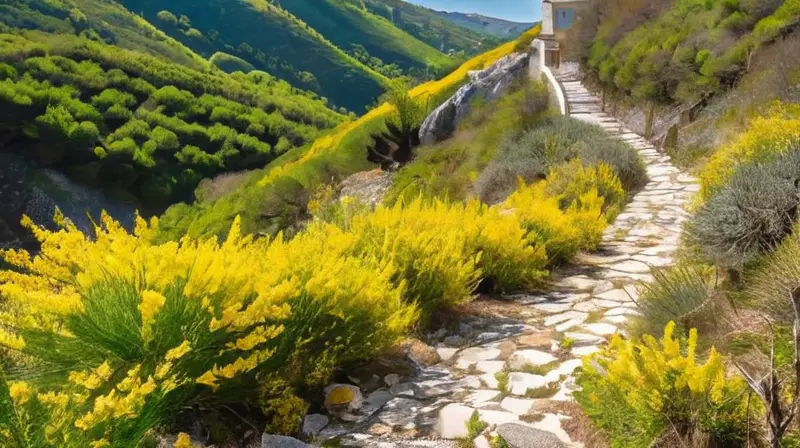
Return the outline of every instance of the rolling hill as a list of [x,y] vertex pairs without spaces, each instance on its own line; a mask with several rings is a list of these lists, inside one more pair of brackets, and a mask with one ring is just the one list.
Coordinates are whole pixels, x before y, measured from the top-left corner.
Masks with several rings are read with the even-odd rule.
[[174,202],[190,199],[200,180],[227,172],[258,168],[292,148],[303,146],[345,118],[309,92],[301,91],[262,71],[228,74],[118,4],[94,0],[73,0],[70,4],[40,0],[0,3],[0,120],[0,151],[19,155],[41,167],[52,168],[81,183],[104,190],[141,208],[146,213],[157,212]]
[[534,23],[526,23],[514,22],[486,16],[479,14],[454,12],[436,11],[437,14],[449,22],[464,28],[472,30],[476,32],[504,39],[509,39],[514,38],[535,25]]
[[[405,31],[420,40],[444,52],[462,52],[468,55],[473,55],[487,51],[502,43],[501,39],[460,24],[451,22],[436,11],[400,0],[364,0],[364,6],[375,14],[382,16],[392,21],[395,26]],[[507,39],[512,39],[516,37],[509,34]],[[517,35],[521,34],[524,30],[520,30]]]

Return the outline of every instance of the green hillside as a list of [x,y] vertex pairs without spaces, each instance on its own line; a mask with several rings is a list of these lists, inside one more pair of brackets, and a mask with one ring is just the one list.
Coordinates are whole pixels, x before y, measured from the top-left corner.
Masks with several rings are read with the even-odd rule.
[[82,183],[98,187],[141,206],[146,212],[157,212],[172,203],[189,199],[200,180],[222,173],[261,167],[286,151],[313,141],[321,130],[335,126],[344,118],[309,93],[300,91],[264,72],[227,74],[119,6],[88,0],[60,3],[36,0],[2,5],[4,13],[0,20],[0,147],[4,151],[18,153],[40,166],[56,168]]
[[118,3],[99,0],[80,0],[60,1],[38,0],[0,0],[0,23],[13,28],[34,29],[56,34],[80,34],[89,38],[128,49],[140,51],[163,57],[171,61],[197,69],[204,69],[207,65],[206,61],[184,45],[168,36],[146,21],[128,11]]
[[384,77],[348,55],[311,27],[284,9],[263,0],[236,1],[214,0],[177,0],[168,3],[160,0],[121,0],[128,9],[142,13],[147,20],[205,57],[211,57],[214,53],[223,52],[245,60],[257,69],[265,71],[288,81],[297,87],[314,91],[327,98],[333,105],[360,112],[383,91]]
[[351,50],[354,45],[362,45],[370,55],[378,58],[387,63],[394,63],[405,69],[423,69],[430,68],[436,73],[451,65],[451,59],[436,49],[420,41],[392,24],[390,20],[374,14],[364,7],[362,2],[334,0],[307,1],[303,0],[283,0],[280,5],[285,9],[308,24],[340,48],[346,50]]
[[[464,24],[455,24],[442,17],[435,11],[400,0],[364,0],[364,4],[371,12],[391,20],[394,25],[433,47],[445,52],[462,52],[471,55],[487,51],[501,43],[502,39],[472,30],[462,26]],[[518,36],[510,34],[505,38],[512,39]],[[528,28],[520,30],[519,35]]]

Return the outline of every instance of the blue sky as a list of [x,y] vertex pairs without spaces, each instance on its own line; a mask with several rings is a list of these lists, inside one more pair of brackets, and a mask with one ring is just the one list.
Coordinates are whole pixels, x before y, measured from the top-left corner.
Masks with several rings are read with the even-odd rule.
[[539,0],[406,0],[406,1],[439,10],[464,12],[465,13],[478,13],[489,16],[520,22],[532,22],[540,20],[541,12],[541,4]]

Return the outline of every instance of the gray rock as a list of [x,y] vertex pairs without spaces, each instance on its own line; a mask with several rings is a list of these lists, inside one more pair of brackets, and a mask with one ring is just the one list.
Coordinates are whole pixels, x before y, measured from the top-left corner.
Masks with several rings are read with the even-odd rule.
[[305,417],[302,430],[303,434],[310,437],[316,436],[329,422],[329,418],[327,416],[320,414],[310,414]]
[[384,381],[386,385],[390,387],[396,384],[400,381],[400,376],[397,374],[389,374],[384,377]]
[[290,437],[284,436],[267,434],[265,433],[262,438],[261,448],[311,448],[312,446]]
[[514,53],[498,60],[495,64],[483,70],[469,73],[471,80],[463,86],[451,97],[437,108],[424,120],[419,133],[420,140],[424,144],[433,144],[449,137],[455,130],[458,124],[468,114],[470,101],[473,97],[481,97],[490,102],[500,96],[513,82],[520,75],[526,73],[529,59],[528,55],[523,53]]
[[417,416],[424,405],[422,402],[416,400],[404,398],[395,398],[387,403],[378,415],[378,420],[382,423],[391,427],[401,427],[407,429],[412,429]]
[[445,439],[456,439],[463,438],[468,436],[467,422],[474,412],[474,409],[460,404],[449,404],[440,410],[438,416],[438,422],[436,427],[436,431],[439,436]]
[[464,338],[460,336],[456,335],[453,335],[446,337],[443,341],[444,344],[450,347],[459,347],[463,346],[466,342]]
[[362,414],[368,416],[373,414],[379,410],[388,402],[395,397],[389,392],[384,390],[379,390],[374,392],[373,392],[367,396],[364,407],[360,410]]
[[497,432],[511,448],[567,448],[567,445],[560,440],[555,434],[520,424],[514,423],[505,423],[498,426]]

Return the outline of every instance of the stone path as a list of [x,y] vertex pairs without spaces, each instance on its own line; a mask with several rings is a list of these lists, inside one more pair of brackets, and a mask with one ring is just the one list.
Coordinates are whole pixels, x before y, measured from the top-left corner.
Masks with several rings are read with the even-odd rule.
[[490,317],[467,317],[458,322],[458,331],[429,335],[429,342],[435,346],[441,361],[410,377],[387,376],[382,388],[365,396],[365,408],[346,425],[330,424],[319,435],[321,439],[337,438],[341,446],[398,447],[442,447],[459,446],[452,440],[467,437],[466,422],[475,411],[488,426],[482,435],[472,442],[475,447],[490,447],[490,437],[498,433],[513,447],[569,447],[582,445],[573,441],[563,428],[570,417],[559,412],[559,403],[569,402],[576,387],[572,373],[581,365],[581,358],[597,351],[610,335],[621,330],[628,316],[636,314],[637,283],[653,280],[649,269],[669,265],[679,244],[682,224],[688,217],[683,208],[698,189],[695,179],[679,171],[645,139],[627,130],[614,118],[601,112],[598,99],[584,88],[581,82],[566,74],[561,79],[573,117],[601,126],[613,136],[635,147],[646,162],[650,182],[632,200],[605,233],[601,250],[579,256],[574,265],[555,274],[546,292],[505,296]]

